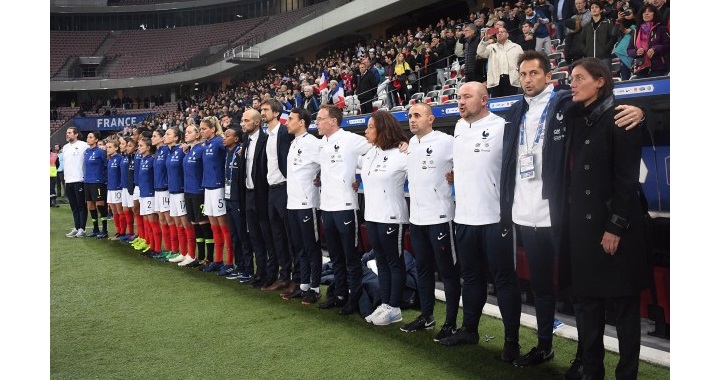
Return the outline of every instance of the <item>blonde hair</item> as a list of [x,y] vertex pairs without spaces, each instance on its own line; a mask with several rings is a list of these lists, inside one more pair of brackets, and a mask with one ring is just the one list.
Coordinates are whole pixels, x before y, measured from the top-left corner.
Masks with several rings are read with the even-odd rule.
[[215,130],[215,135],[218,136],[222,137],[223,133],[221,125],[217,117],[213,116],[209,116],[202,119],[201,124],[204,123]]

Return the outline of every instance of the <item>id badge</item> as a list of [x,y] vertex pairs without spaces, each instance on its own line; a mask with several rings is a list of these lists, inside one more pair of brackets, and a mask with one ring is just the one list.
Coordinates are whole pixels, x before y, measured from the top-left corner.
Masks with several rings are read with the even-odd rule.
[[231,195],[230,196],[231,192],[230,190],[231,188],[231,182],[230,180],[226,180],[225,183],[225,193],[224,195],[226,199],[230,199]]
[[520,179],[530,179],[534,178],[535,174],[534,165],[534,156],[531,154],[523,154],[519,157],[520,165]]

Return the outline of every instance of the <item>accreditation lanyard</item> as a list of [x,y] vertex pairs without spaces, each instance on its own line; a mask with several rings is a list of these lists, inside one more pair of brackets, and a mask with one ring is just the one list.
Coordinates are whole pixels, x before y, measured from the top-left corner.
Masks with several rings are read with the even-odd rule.
[[533,150],[542,137],[545,129],[547,114],[550,104],[556,95],[556,92],[551,92],[549,100],[541,115],[535,137],[532,146],[527,146],[529,145],[526,141],[526,130],[525,126],[526,122],[526,115],[523,115],[520,128],[520,147],[525,146],[526,148],[524,153],[520,153],[519,159],[520,165],[520,175],[521,179],[530,179],[535,177],[535,171]]
[[237,156],[237,152],[238,152],[241,146],[238,144],[231,153],[232,157],[230,163],[226,169],[225,190],[225,198],[230,199],[230,194],[231,184],[234,167],[235,161]]

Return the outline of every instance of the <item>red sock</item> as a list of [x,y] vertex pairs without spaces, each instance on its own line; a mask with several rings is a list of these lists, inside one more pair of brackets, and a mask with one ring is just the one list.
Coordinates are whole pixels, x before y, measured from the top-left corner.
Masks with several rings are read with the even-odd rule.
[[150,222],[153,238],[153,243],[151,248],[153,251],[160,252],[161,250],[162,244],[162,231],[160,223],[157,221],[153,222]]
[[230,229],[228,225],[223,225],[225,226],[220,226],[225,242],[225,246],[227,253],[227,260],[225,264],[230,265],[234,264],[234,249],[230,232]]
[[211,225],[211,227],[214,243],[214,262],[222,262],[223,260],[224,237],[220,226],[216,225]]
[[188,255],[192,258],[196,258],[196,235],[194,227],[191,224],[191,226],[184,228],[185,232],[187,248]]
[[126,230],[128,234],[133,235],[134,235],[134,231],[133,214],[132,210],[128,209],[129,210],[123,211],[124,217],[126,224]]
[[113,214],[115,219],[116,216],[117,218],[117,227],[116,232],[121,235],[124,235],[126,231],[126,219],[124,213],[120,212],[121,213]]
[[178,252],[184,256],[187,252],[187,242],[185,234],[185,227],[175,225],[174,228],[176,232],[174,243],[178,248]]
[[172,225],[168,225],[169,233],[170,250],[175,253],[179,253],[178,240],[178,233],[175,225],[174,224]]
[[161,238],[163,243],[166,250],[171,250],[170,241],[170,230],[168,225],[166,224],[160,224],[161,230]]
[[152,247],[152,243],[153,239],[152,229],[149,221],[148,221],[146,216],[142,217],[143,221],[142,239],[145,240],[145,241],[147,245]]
[[149,243],[154,241],[154,235],[152,227],[151,222],[146,218],[144,223],[146,236],[146,240],[148,240],[148,245],[152,246],[153,245]]
[[139,214],[141,213],[137,213],[136,215],[135,213],[135,219],[137,224],[137,228],[138,236],[139,236],[144,239],[146,235],[145,225],[144,222],[144,218]]

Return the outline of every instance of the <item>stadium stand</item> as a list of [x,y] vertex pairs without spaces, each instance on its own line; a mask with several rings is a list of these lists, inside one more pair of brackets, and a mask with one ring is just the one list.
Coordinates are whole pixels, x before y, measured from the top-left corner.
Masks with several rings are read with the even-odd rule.
[[[256,44],[328,10],[330,3],[322,2],[302,9],[276,15],[203,26],[168,29],[130,30],[123,31],[71,32],[51,31],[51,78],[73,57],[97,54],[103,44],[108,50],[104,54],[110,61],[103,75],[109,78],[127,78],[156,75],[182,69],[187,62],[202,53],[209,55],[208,48],[212,46],[232,46]],[[318,100],[323,99],[315,79],[342,79],[328,75],[329,68],[345,66],[355,68],[359,59],[373,49],[378,58],[391,57],[404,46],[397,41],[407,41],[408,36],[417,37],[412,48],[421,47],[422,42],[434,33],[447,32],[468,21],[470,17],[454,18],[439,15],[440,22],[417,28],[416,32],[391,28],[384,38],[373,40],[366,39],[358,46],[354,41],[339,46],[333,45],[321,50],[314,60],[277,63],[261,72],[239,76],[218,86],[203,83],[199,85],[201,89],[189,94],[184,94],[175,100],[149,109],[138,105],[127,107],[112,107],[110,112],[119,115],[140,114],[150,112],[156,114],[142,124],[175,125],[191,114],[200,117],[222,114],[223,108],[238,104],[241,110],[252,102],[253,98],[284,97],[292,107],[303,80],[314,86]],[[409,104],[396,104],[395,89],[391,89],[387,66],[378,86],[373,108],[398,111],[407,109],[410,104],[421,101],[433,105],[454,103],[455,92],[464,82],[464,62],[452,55],[453,46],[449,45],[448,50],[451,59],[440,69],[441,85],[419,91],[414,90]],[[643,294],[643,306],[658,305],[669,325],[669,267],[660,267],[655,269],[656,295]],[[565,46],[562,41],[552,40],[553,52],[551,56],[553,66],[552,83],[557,85],[566,84],[570,70],[565,59]],[[51,120],[51,134],[58,130],[80,111],[81,107],[58,107],[56,120]],[[345,114],[351,116],[359,113],[357,96],[347,92]],[[163,0],[120,0],[116,5],[160,4]],[[520,280],[527,280],[521,250],[518,259]],[[85,116],[103,116],[108,108],[101,107],[85,112]],[[288,88],[284,94],[277,90],[283,85]],[[614,59],[613,69],[618,71],[618,61]]]
[[68,59],[75,58],[82,56],[92,56],[109,34],[108,31],[75,32],[61,31],[51,31],[50,36],[51,56],[50,65],[50,76],[53,77],[67,63]]
[[157,29],[122,31],[117,32],[117,38],[107,51],[106,55],[111,61],[108,66],[106,76],[110,78],[122,78],[141,77],[162,74],[182,68],[184,63],[196,55],[213,46],[218,45],[224,46],[257,26],[263,20],[251,19],[204,26],[188,27],[169,29]]

